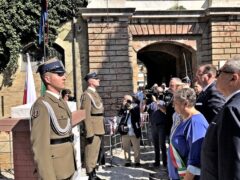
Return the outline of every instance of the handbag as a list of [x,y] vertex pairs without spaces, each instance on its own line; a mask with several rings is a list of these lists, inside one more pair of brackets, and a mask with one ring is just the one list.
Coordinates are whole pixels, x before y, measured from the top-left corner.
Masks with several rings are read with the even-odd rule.
[[122,120],[119,124],[117,129],[118,131],[121,135],[125,135],[128,134],[129,129],[126,123],[129,117],[130,113],[128,113],[123,123]]

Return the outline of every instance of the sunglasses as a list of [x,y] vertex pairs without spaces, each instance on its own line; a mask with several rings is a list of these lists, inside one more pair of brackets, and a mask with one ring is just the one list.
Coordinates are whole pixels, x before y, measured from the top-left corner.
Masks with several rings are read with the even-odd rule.
[[60,77],[64,76],[65,74],[65,72],[52,72],[50,73],[56,74]]
[[225,73],[232,74],[235,72],[223,70],[219,69],[221,70],[217,70],[216,74],[216,78],[218,78],[219,77],[221,73]]

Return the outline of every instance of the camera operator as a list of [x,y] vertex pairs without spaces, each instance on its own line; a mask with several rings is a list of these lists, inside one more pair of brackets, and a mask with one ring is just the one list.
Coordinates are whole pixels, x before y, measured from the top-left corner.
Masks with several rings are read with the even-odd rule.
[[125,95],[123,101],[121,109],[120,108],[119,114],[121,117],[120,124],[119,122],[118,129],[119,132],[122,136],[122,144],[124,151],[125,162],[125,166],[131,166],[131,152],[130,154],[131,147],[131,143],[133,146],[134,154],[135,166],[138,167],[140,166],[140,139],[141,135],[140,120],[140,110],[139,105],[137,105],[133,106],[133,100],[132,96],[128,95]]

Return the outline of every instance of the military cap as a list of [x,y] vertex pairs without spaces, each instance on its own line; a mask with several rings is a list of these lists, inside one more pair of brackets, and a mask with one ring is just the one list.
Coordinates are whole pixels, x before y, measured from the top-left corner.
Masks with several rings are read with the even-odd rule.
[[59,73],[65,73],[65,71],[64,67],[62,63],[62,61],[58,60],[59,59],[55,57],[51,59],[50,59],[42,64],[38,67],[37,72],[41,73],[39,74],[42,75],[46,73],[46,72]]
[[99,79],[96,72],[90,72],[92,73],[88,73],[85,77],[84,79],[87,81],[90,79]]

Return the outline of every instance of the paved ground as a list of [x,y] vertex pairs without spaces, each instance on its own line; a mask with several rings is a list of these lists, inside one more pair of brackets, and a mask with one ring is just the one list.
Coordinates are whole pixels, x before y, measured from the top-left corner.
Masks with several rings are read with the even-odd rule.
[[121,149],[117,149],[113,150],[113,152],[112,163],[109,158],[107,159],[107,163],[105,167],[100,167],[99,171],[96,173],[102,178],[108,180],[130,180],[134,179],[149,180],[147,179],[154,180],[167,180],[168,178],[167,171],[166,169],[162,167],[156,168],[152,167],[152,163],[154,162],[154,154],[153,147],[141,147],[141,167],[137,168],[133,165],[130,167],[125,167],[124,165],[123,150]]
[[[115,149],[113,151],[113,156],[110,156],[108,152],[107,153],[106,160],[107,162],[105,166],[100,166],[97,172],[98,176],[102,178],[108,180],[131,180],[135,179],[148,180],[146,179],[155,180],[167,180],[168,178],[166,169],[162,168],[163,167],[155,168],[151,167],[151,166],[154,161],[154,156],[153,147],[147,146],[143,147],[142,145],[141,150],[141,162],[142,166],[138,168],[134,167],[134,165],[130,167],[125,167],[124,164],[123,151],[121,148]],[[14,179],[12,174],[14,173],[12,172],[5,172],[3,170],[0,176],[0,180],[7,180]],[[85,174],[85,169],[82,169],[82,173],[84,177]],[[81,178],[81,180],[83,179],[85,178]]]

